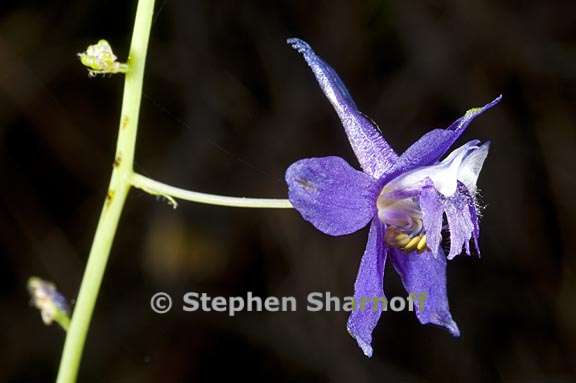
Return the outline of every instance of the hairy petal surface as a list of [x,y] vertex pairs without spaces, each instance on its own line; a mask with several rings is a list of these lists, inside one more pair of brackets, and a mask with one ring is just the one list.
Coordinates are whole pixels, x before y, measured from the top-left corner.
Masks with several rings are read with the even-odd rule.
[[433,164],[441,158],[466,129],[469,124],[478,116],[500,102],[502,96],[499,96],[491,102],[481,107],[468,110],[465,115],[457,120],[446,129],[436,129],[429,132],[424,135],[407,149],[400,157],[394,169],[395,172],[399,172],[422,166]]
[[407,253],[397,249],[392,249],[392,262],[395,269],[401,278],[404,287],[408,294],[417,297],[421,294],[425,294],[424,308],[420,306],[415,298],[415,307],[417,317],[422,324],[430,323],[445,327],[453,336],[460,337],[460,332],[458,326],[452,318],[449,308],[446,284],[446,257],[441,249],[436,257],[428,250],[420,254],[415,251]]
[[285,177],[289,188],[289,199],[305,220],[309,221],[318,229],[327,234],[337,236],[352,233],[366,226],[376,213],[376,196],[375,181],[367,175],[353,168],[341,157],[331,157],[313,158],[300,160],[294,163],[287,169]]
[[453,196],[446,198],[434,188],[430,181],[429,184],[422,189],[419,199],[422,212],[423,224],[427,237],[427,246],[435,257],[438,253],[441,240],[441,233],[443,225],[443,216],[446,215],[448,227],[450,235],[450,250],[447,258],[452,259],[461,253],[463,249],[470,255],[470,248],[469,243],[472,238],[478,253],[480,253],[478,243],[479,233],[480,229],[475,197],[468,190],[463,183],[459,182],[457,191]]
[[[372,345],[372,333],[379,320],[381,314],[382,308],[380,304],[376,304],[372,298],[377,297],[384,297],[383,285],[384,269],[388,250],[385,246],[384,237],[384,228],[382,223],[378,219],[374,219],[371,224],[366,248],[363,256],[361,262],[354,288],[355,290],[354,295],[355,301],[358,305],[351,313],[349,317],[347,327],[348,331],[356,340],[365,355],[371,357],[373,352]],[[360,304],[363,300],[367,303],[363,308]]]
[[299,39],[294,38],[286,40],[292,47],[302,54],[315,76],[322,90],[333,106],[342,123],[355,154],[363,170],[374,178],[378,178],[390,170],[397,160],[398,156],[382,136],[376,124],[359,111],[349,92],[335,71],[317,55],[307,43]]
[[444,209],[446,214],[450,235],[450,249],[448,259],[452,259],[457,255],[461,253],[464,245],[467,254],[470,255],[469,243],[475,230],[475,224],[471,212],[471,207],[475,205],[475,202],[463,184],[459,182],[457,193],[452,197],[446,199]]
[[473,226],[473,230],[472,235],[477,253],[479,255],[481,254],[479,244],[480,227],[479,222],[479,216],[475,199],[472,199],[473,203],[469,204],[469,211]]

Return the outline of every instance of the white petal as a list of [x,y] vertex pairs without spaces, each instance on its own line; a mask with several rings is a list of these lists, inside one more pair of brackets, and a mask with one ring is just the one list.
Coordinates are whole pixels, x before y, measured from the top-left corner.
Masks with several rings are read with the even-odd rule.
[[[460,169],[468,156],[478,149],[479,140],[473,140],[452,151],[444,160],[437,164],[419,168],[404,174],[393,180],[385,186],[383,192],[406,191],[417,190],[421,188],[427,178],[431,179],[435,187],[439,192],[448,197],[455,193],[457,186],[457,181],[460,180]],[[472,169],[476,166],[477,161],[471,160],[468,165],[469,170],[462,173],[466,180],[471,180],[470,173],[474,173]]]
[[490,142],[486,142],[477,149],[468,154],[460,166],[457,179],[464,184],[470,193],[475,193],[476,189],[476,183],[480,172],[489,150]]

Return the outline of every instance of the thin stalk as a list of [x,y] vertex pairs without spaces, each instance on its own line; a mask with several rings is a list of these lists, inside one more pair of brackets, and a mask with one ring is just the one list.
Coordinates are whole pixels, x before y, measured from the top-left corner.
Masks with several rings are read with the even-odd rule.
[[105,202],[102,209],[78,295],[74,311],[69,324],[57,378],[57,383],[72,383],[76,381],[86,338],[106,267],[112,245],[125,202],[132,185],[152,194],[163,196],[175,205],[174,198],[206,204],[235,207],[262,208],[292,208],[290,201],[283,199],[264,199],[220,196],[186,190],[167,185],[135,173],[133,168],[146,55],[147,51],[154,7],[154,0],[139,0],[137,8],[125,79],[120,123],[113,169]]
[[283,199],[268,199],[250,198],[225,196],[209,194],[186,190],[165,184],[138,174],[134,173],[132,177],[132,185],[137,188],[141,189],[148,193],[164,197],[170,199],[174,198],[189,201],[206,204],[232,207],[255,208],[291,208],[293,207],[289,200]]
[[128,61],[128,71],[125,76],[124,90],[120,123],[114,164],[108,191],[100,217],[86,266],[74,311],[66,337],[57,379],[57,383],[72,383],[76,380],[87,334],[114,238],[125,201],[130,190],[136,141],[146,55],[154,7],[154,0],[139,0],[137,8]]

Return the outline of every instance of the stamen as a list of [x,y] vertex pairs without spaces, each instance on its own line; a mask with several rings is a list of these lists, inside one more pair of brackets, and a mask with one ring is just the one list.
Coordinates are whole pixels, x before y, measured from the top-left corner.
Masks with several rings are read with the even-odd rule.
[[395,239],[398,246],[405,246],[409,242],[411,238],[407,234],[403,233],[398,235],[397,235]]
[[397,248],[409,253],[415,250],[419,253],[423,252],[426,248],[426,238],[423,226],[422,213],[417,199],[409,197],[410,198],[394,199],[393,195],[383,191],[379,197],[377,203],[379,219],[387,226],[385,241],[389,246]]
[[410,251],[416,247],[420,240],[420,238],[419,236],[415,236],[405,245],[403,249],[407,251]]
[[420,240],[416,246],[418,251],[421,252],[425,249],[426,245],[426,241],[427,239],[426,235],[422,235]]

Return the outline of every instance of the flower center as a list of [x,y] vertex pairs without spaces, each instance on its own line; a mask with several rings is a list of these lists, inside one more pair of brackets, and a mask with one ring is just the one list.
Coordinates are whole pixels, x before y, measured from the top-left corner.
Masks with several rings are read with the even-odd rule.
[[415,250],[422,253],[426,248],[426,235],[423,227],[422,214],[417,197],[394,198],[393,195],[384,188],[377,200],[378,217],[387,227],[385,238],[386,243],[390,246],[398,248],[407,252]]

